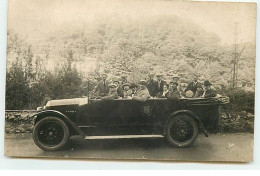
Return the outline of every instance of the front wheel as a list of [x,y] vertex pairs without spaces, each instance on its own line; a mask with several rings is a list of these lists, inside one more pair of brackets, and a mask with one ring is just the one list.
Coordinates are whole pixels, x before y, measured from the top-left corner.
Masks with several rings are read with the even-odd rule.
[[186,115],[178,115],[170,119],[170,120],[166,128],[166,137],[169,143],[174,146],[177,147],[186,147],[192,145],[195,141],[198,135],[198,126],[195,120],[192,118]]
[[33,138],[36,145],[40,148],[47,151],[53,151],[61,149],[68,142],[69,136],[69,129],[65,122],[62,120],[56,117],[46,117],[37,122],[33,130]]

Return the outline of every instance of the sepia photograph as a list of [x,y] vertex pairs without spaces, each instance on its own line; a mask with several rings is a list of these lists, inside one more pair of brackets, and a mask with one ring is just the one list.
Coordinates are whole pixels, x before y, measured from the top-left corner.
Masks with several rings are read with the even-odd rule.
[[253,162],[255,104],[256,27],[257,4],[248,2],[211,2],[151,0],[8,0],[6,69],[5,120],[4,155],[10,157],[76,159],[161,161],[202,162]]

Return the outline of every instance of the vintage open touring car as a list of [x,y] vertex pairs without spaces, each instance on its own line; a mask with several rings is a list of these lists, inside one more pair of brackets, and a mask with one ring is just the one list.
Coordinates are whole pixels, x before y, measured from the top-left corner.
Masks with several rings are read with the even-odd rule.
[[55,100],[48,101],[45,107],[37,109],[40,111],[33,115],[34,119],[33,139],[37,146],[44,150],[51,151],[61,149],[68,141],[70,136],[79,135],[88,140],[103,139],[145,138],[166,138],[169,143],[176,147],[187,147],[194,143],[197,137],[199,132],[203,132],[206,137],[208,136],[207,132],[204,126],[210,124],[216,123],[219,117],[219,107],[229,102],[229,98],[224,96],[218,96],[213,98],[182,98],[177,101],[169,100],[165,98],[151,98],[144,102],[140,102],[130,99],[124,99],[106,100],[82,98]]

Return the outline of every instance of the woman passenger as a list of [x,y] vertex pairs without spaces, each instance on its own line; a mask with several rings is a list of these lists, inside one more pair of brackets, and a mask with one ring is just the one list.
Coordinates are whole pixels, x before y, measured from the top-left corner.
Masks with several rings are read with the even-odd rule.
[[165,84],[163,86],[163,92],[162,93],[158,93],[158,98],[166,98],[167,93],[169,92],[168,86],[169,85]]

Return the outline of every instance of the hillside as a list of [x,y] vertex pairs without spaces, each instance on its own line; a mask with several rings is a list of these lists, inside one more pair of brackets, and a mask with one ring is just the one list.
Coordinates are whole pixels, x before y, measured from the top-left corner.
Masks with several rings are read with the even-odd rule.
[[[31,42],[32,51],[34,56],[33,60],[40,59],[43,63],[47,63],[48,69],[53,69],[63,63],[66,58],[69,51],[73,51],[73,62],[79,65],[87,65],[91,62],[91,67],[86,67],[90,72],[97,71],[104,71],[108,73],[112,76],[117,76],[123,73],[128,74],[132,80],[138,79],[142,78],[150,72],[161,72],[166,76],[165,79],[169,79],[172,74],[177,73],[183,76],[183,81],[188,81],[193,73],[200,75],[202,79],[209,79],[219,84],[227,85],[231,77],[230,73],[232,68],[233,46],[221,46],[219,38],[214,34],[206,32],[199,26],[190,21],[178,18],[179,17],[172,18],[163,16],[151,19],[148,21],[135,21],[123,18],[109,19],[108,21],[76,30],[72,28],[65,28],[61,31],[54,32],[46,36],[46,40],[40,42],[38,41]],[[255,45],[251,44],[246,44],[245,50],[243,51],[239,68],[240,72],[238,78],[253,83],[254,79]],[[244,44],[237,47],[241,50]],[[84,72],[84,69],[79,69]]]
[[[80,95],[85,91],[82,87],[86,87],[87,80],[91,80],[93,85],[100,72],[105,72],[109,75],[109,79],[122,74],[127,74],[129,80],[135,82],[146,77],[150,73],[155,73],[159,72],[163,74],[165,80],[170,80],[173,74],[179,74],[183,83],[189,82],[193,74],[197,74],[202,82],[208,78],[215,86],[223,88],[231,86],[231,76],[233,66],[234,46],[230,45],[222,45],[219,37],[213,33],[208,32],[193,22],[188,20],[177,17],[157,16],[153,18],[136,20],[126,16],[124,17],[117,16],[113,18],[110,18],[87,25],[73,24],[70,26],[61,26],[61,28],[47,34],[43,34],[33,40],[28,41],[25,37],[15,34],[14,29],[8,29],[8,36],[7,59],[7,88],[13,88],[22,82],[29,84],[24,87],[25,92],[29,90],[26,86],[30,87],[36,82],[35,92],[38,92],[41,97],[35,98],[36,104],[43,101],[44,97],[56,98],[67,97],[76,97]],[[243,51],[239,59],[238,76],[238,81],[246,84],[254,90],[255,70],[255,43],[241,43],[237,46],[239,52]],[[10,98],[14,99],[15,91],[10,89],[11,93]],[[18,80],[16,74],[21,74]],[[26,92],[24,97],[28,96]]]

